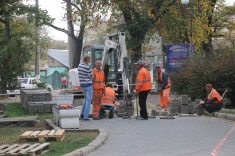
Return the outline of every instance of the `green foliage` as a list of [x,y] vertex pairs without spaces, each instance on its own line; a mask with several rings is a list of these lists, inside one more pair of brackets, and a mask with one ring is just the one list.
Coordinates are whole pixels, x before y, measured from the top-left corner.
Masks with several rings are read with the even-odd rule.
[[234,96],[235,90],[235,65],[234,63],[235,59],[235,55],[233,51],[226,50],[219,53],[215,53],[211,54],[210,59],[200,56],[196,56],[190,60],[187,64],[178,71],[172,74],[171,77],[173,85],[173,91],[179,94],[189,94],[192,99],[199,98],[205,98],[206,96],[205,85],[209,83],[212,84],[215,89],[222,95],[226,88],[230,90],[227,94],[227,97],[232,100],[233,104],[235,104],[235,100]]
[[6,37],[6,30],[3,24],[0,24],[0,57],[0,76],[1,80],[0,85],[3,93],[5,88],[8,83],[10,84],[14,82],[16,78],[17,77],[23,73],[24,69],[24,64],[28,62],[30,59],[30,52],[34,47],[33,37],[34,38],[32,31],[30,31],[30,27],[23,27],[25,26],[27,22],[25,20],[21,19],[16,19],[13,21],[11,21],[10,25],[11,29],[10,31],[11,37],[9,38]]
[[[30,55],[35,53],[35,45],[36,39],[35,30],[35,26],[33,22],[35,21],[35,14],[37,9],[31,5],[27,5],[23,4],[21,0],[5,0],[0,2],[0,80],[1,78],[0,85],[0,93],[6,93],[7,84],[11,87],[14,86],[16,80],[18,76],[22,75],[25,70],[26,65],[31,59],[33,55]],[[41,35],[39,40],[39,44],[42,45],[42,50],[46,50],[47,46],[46,36]]]
[[47,88],[47,85],[46,84],[41,82],[37,82],[36,84],[38,88]]

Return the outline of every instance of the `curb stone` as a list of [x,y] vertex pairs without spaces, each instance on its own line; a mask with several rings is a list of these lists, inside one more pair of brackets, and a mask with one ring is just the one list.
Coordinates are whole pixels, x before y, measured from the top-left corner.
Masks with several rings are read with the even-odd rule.
[[46,125],[52,129],[57,130],[62,129],[56,125],[55,125],[53,121],[49,119],[45,119]]
[[103,129],[99,129],[98,132],[99,130],[99,135],[97,136],[95,140],[94,140],[86,146],[73,151],[62,156],[84,156],[92,152],[98,148],[103,144],[104,144],[104,143],[108,136],[108,132],[107,131]]
[[[102,129],[97,129],[99,130],[93,129],[75,129],[77,130],[73,129],[69,129],[68,131],[81,131],[79,132],[86,131],[94,131],[94,132],[98,131],[99,133],[99,134],[96,138],[95,140],[94,140],[86,146],[75,150],[71,152],[64,155],[62,156],[84,156],[92,152],[104,144],[108,136],[108,132],[106,130]],[[57,126],[53,123],[53,121],[49,119],[45,119],[46,124],[51,128],[57,130],[61,128]]]
[[233,114],[220,113],[216,113],[215,115],[218,119],[219,118],[227,119],[235,121],[235,115]]

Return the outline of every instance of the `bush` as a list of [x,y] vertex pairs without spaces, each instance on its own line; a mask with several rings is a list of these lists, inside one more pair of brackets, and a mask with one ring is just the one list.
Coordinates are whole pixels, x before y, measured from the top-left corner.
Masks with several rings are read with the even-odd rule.
[[47,88],[47,85],[46,84],[41,82],[37,82],[36,84],[38,88]]
[[231,51],[223,51],[223,52],[211,54],[209,58],[203,57],[198,55],[193,58],[189,60],[189,62],[176,72],[171,75],[172,83],[172,87],[173,91],[179,94],[188,94],[192,99],[199,98],[204,99],[206,96],[205,85],[209,83],[212,84],[215,89],[222,95],[226,88],[230,90],[226,95],[232,102],[233,106],[235,106],[235,96],[234,98],[235,92],[235,53]]

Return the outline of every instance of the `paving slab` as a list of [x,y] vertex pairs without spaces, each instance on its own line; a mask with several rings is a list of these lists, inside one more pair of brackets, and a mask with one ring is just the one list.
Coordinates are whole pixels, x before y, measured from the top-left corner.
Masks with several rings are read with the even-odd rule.
[[[183,118],[177,117],[173,120],[166,120],[157,118],[155,119],[150,119],[146,121],[142,121],[133,119],[123,119],[119,118],[111,119],[105,119],[97,121],[92,120],[88,122],[81,121],[81,128],[87,129],[102,128],[108,131],[109,136],[104,145],[88,155],[90,156],[143,156],[141,155],[150,156],[205,156],[209,156],[214,148],[218,145],[220,141],[228,132],[235,123],[231,121],[210,117],[185,117]],[[217,156],[234,156],[235,150],[235,132],[232,132],[230,136],[229,136],[220,150]]]

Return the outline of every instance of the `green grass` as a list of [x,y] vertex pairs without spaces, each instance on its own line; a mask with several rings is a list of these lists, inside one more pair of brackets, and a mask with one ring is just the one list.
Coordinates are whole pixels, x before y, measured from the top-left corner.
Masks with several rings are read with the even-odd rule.
[[[74,150],[85,146],[95,139],[98,134],[98,132],[67,132],[66,131],[64,140],[61,142],[57,142],[53,140],[46,140],[51,143],[50,144],[50,150],[46,153],[42,155],[44,156],[59,156],[70,152]],[[0,140],[0,145],[5,144],[21,143],[25,143],[19,140],[19,136],[26,131],[30,131],[43,130],[47,129],[44,119],[52,119],[52,114],[43,114],[38,116],[39,121],[40,119],[40,123],[37,124],[33,127],[0,127],[0,133],[1,131]],[[7,117],[17,117],[28,116],[32,116],[32,115],[28,113],[25,109],[21,107],[20,103],[7,103],[7,107],[5,112],[3,113],[9,116]],[[38,141],[34,140],[26,143],[35,143]]]

